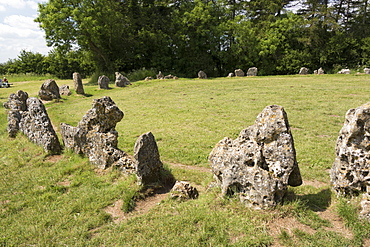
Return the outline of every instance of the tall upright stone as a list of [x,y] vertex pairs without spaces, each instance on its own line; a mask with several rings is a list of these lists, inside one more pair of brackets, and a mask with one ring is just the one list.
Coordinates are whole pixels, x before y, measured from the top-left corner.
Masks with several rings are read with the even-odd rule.
[[8,117],[7,115],[8,124],[7,129],[9,137],[10,137],[14,138],[18,132],[19,130],[19,124],[21,120],[22,114],[23,111],[27,111],[27,105],[26,101],[28,98],[28,94],[21,90],[19,90],[15,93],[13,93],[9,95],[8,101],[3,104],[4,108],[8,109]]
[[100,89],[110,89],[109,86],[110,79],[107,76],[103,75],[99,77],[98,80],[98,84]]
[[83,86],[82,81],[81,75],[78,73],[76,72],[74,73],[73,74],[74,88],[77,94],[81,94],[81,95],[85,94]]
[[242,130],[237,139],[233,140],[227,137],[220,141],[211,152],[209,156],[212,171],[217,182],[221,186],[223,194],[237,194],[242,202],[247,206],[259,209],[270,208],[282,202],[286,194],[288,185],[293,186],[298,186],[302,184],[300,172],[296,158],[293,137],[291,133],[286,113],[282,107],[277,105],[272,105],[266,107],[258,116],[254,124],[246,129]]

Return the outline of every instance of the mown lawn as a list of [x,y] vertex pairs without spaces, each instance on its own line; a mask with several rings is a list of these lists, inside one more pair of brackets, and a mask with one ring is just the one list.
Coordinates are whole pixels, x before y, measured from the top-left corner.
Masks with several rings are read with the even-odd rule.
[[[2,105],[10,94],[19,90],[27,91],[30,96],[37,96],[42,81],[17,82],[10,88],[0,88],[0,140],[2,144],[0,151],[0,246],[193,246],[315,246],[362,246],[369,237],[370,225],[357,220],[358,199],[338,199],[331,190],[328,171],[334,160],[334,151],[336,139],[343,124],[346,111],[359,106],[369,101],[370,75],[310,75],[306,76],[281,76],[237,78],[217,78],[205,80],[192,79],[139,81],[128,87],[100,90],[97,86],[85,84],[85,96],[77,95],[63,96],[62,100],[46,103],[49,116],[57,128],[61,122],[76,125],[91,106],[93,99],[109,95],[126,115],[116,128],[119,133],[119,147],[132,155],[134,144],[139,135],[151,131],[156,138],[162,161],[177,180],[187,180],[201,191],[199,199],[180,203],[167,198],[153,206],[148,212],[131,216],[116,224],[113,216],[104,210],[119,200],[123,201],[122,210],[127,211],[135,204],[131,199],[140,189],[135,182],[135,177],[125,177],[112,169],[105,172],[98,171],[88,162],[87,158],[76,155],[67,150],[60,156],[54,157],[47,156],[40,147],[33,145],[20,133],[14,140],[6,136],[6,112]],[[283,205],[273,210],[257,211],[246,208],[240,204],[236,198],[222,198],[217,188],[207,188],[213,180],[210,173],[182,168],[173,164],[201,167],[209,167],[208,155],[217,142],[227,136],[235,139],[241,130],[253,124],[256,117],[266,105],[277,104],[285,107],[291,127],[304,184],[299,187],[290,189],[289,198]],[[335,228],[332,220],[320,217],[320,212],[329,212],[341,219],[343,229],[350,232],[350,237]],[[292,226],[283,225],[273,232],[272,224],[283,219],[295,222]],[[58,85],[66,84],[73,88],[72,80],[57,80]]]

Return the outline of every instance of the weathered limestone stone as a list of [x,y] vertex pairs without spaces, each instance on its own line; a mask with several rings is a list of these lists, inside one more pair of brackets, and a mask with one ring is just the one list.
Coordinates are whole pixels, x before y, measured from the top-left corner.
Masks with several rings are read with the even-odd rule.
[[247,72],[247,76],[257,76],[258,70],[256,67],[252,67],[250,68],[249,68]]
[[21,118],[19,124],[19,130],[23,132],[32,142],[37,144],[43,146],[45,151],[52,154],[59,154],[61,151],[61,147],[57,136],[48,115],[44,105],[41,100],[33,97],[26,99],[27,107],[27,111],[20,112]]
[[309,68],[303,67],[302,67],[299,72],[299,75],[307,75],[309,70],[307,69]]
[[227,77],[234,77],[234,73],[229,73]]
[[364,73],[366,74],[370,74],[370,68],[364,68]]
[[317,74],[322,75],[320,74],[325,74],[324,70],[320,67],[317,71]]
[[62,98],[60,96],[59,88],[56,83],[55,80],[52,79],[48,79],[43,83],[39,92],[38,95],[39,96],[41,100],[50,101],[54,99],[58,99]]
[[245,75],[244,71],[240,69],[236,69],[234,72],[236,77],[241,77],[245,76]]
[[77,72],[73,73],[74,88],[77,94],[82,94],[82,95],[86,93],[84,93],[84,89],[83,87],[81,75],[78,73]]
[[60,95],[69,96],[72,94],[70,90],[68,85],[61,85],[59,88]]
[[149,81],[154,79],[151,77],[147,77],[146,76],[145,81]]
[[98,80],[98,84],[100,89],[110,89],[109,87],[109,83],[110,81],[108,77],[104,75],[103,75],[99,77]]
[[170,192],[170,196],[172,199],[176,199],[181,201],[191,199],[197,199],[199,195],[199,194],[196,188],[192,186],[187,182],[183,181],[176,181],[175,185],[173,187]]
[[160,70],[159,72],[156,76],[157,79],[164,79],[165,76],[164,75]]
[[136,174],[139,182],[143,184],[148,184],[157,182],[161,181],[161,173],[163,169],[163,165],[160,159],[160,155],[158,149],[155,139],[152,133],[148,132],[149,133],[142,134],[137,140],[134,147],[134,157],[136,160]]
[[345,121],[343,126],[339,133],[336,145],[336,158],[331,169],[330,175],[333,188],[338,194],[345,195],[353,195],[366,190],[366,187],[370,186],[370,117],[370,102],[369,102],[355,109],[351,109],[347,111]]
[[287,185],[296,186],[302,185],[302,181],[299,168],[297,164],[293,138],[291,134],[287,116],[282,106],[272,105],[266,107],[258,116],[254,125],[242,130],[237,139],[233,140],[227,137],[219,142],[209,155],[209,159],[214,176],[216,180],[221,187],[223,195],[237,193],[242,203],[250,207],[261,209],[272,207],[282,202],[287,190]]
[[198,72],[198,79],[207,79],[207,76],[205,72],[201,70],[201,71]]
[[63,141],[65,147],[73,150],[77,153],[86,155],[91,163],[101,169],[105,169],[113,165],[117,167],[121,170],[127,173],[133,173],[135,168],[135,163],[134,159],[130,157],[123,151],[117,148],[118,142],[118,134],[115,128],[116,124],[122,119],[124,115],[122,111],[118,108],[110,97],[105,97],[94,100],[92,108],[83,116],[82,120],[78,124],[76,128],[64,123],[61,123],[60,128]]
[[8,101],[3,104],[4,108],[9,109],[7,118],[8,122],[7,130],[8,132],[9,137],[10,137],[14,138],[18,132],[19,130],[19,125],[21,118],[21,114],[23,111],[27,111],[27,107],[26,100],[28,99],[28,95],[25,91],[20,90],[15,93],[16,94],[13,93],[9,95]]
[[132,85],[131,84],[128,78],[124,76],[118,72],[115,72],[116,79],[115,82],[115,86],[120,87],[124,87],[128,85]]
[[318,70],[314,70],[314,74],[317,75],[318,74]]
[[350,69],[343,69],[339,71],[338,74],[350,74]]

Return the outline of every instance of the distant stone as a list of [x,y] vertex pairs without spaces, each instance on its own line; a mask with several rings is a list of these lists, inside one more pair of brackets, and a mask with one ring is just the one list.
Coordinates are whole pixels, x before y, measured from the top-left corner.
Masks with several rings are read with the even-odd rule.
[[86,93],[84,93],[84,89],[83,87],[81,75],[78,73],[77,72],[73,73],[74,88],[77,94],[82,94],[82,95]]
[[91,163],[101,169],[105,169],[109,167],[114,166],[127,173],[134,173],[135,169],[135,160],[123,151],[117,148],[118,142],[118,134],[115,128],[116,124],[123,118],[124,114],[115,104],[111,98],[106,96],[102,98],[94,100],[92,108],[86,113],[76,127],[71,126],[62,122],[60,128],[63,141],[66,148],[74,150],[75,153],[86,155]]
[[161,181],[161,173],[163,169],[163,165],[161,161],[156,141],[152,133],[148,132],[140,136],[137,140],[134,147],[134,157],[136,160],[136,174],[139,182],[143,184],[149,184],[159,182]]
[[314,70],[314,74],[317,75],[318,74],[318,70]]
[[25,91],[20,90],[15,93],[10,94],[8,101],[3,104],[4,108],[9,109],[7,118],[8,124],[7,129],[9,137],[15,138],[19,130],[19,124],[21,120],[23,111],[27,111],[27,105],[26,100],[28,99],[28,95]]
[[317,74],[322,75],[320,74],[325,74],[324,70],[320,67],[317,71]]
[[307,75],[309,70],[308,68],[304,67],[302,67],[299,72],[299,75]]
[[164,79],[165,76],[164,75],[160,70],[159,72],[156,76],[157,79]]
[[257,76],[258,70],[256,67],[252,67],[250,68],[249,68],[247,72],[247,76]]
[[296,157],[293,138],[290,129],[286,113],[281,106],[272,105],[265,108],[258,116],[254,125],[242,130],[237,139],[233,140],[227,137],[220,141],[212,151],[209,156],[212,171],[217,182],[221,187],[223,195],[232,194],[237,194],[244,205],[259,209],[263,209],[273,207],[282,202],[287,192],[288,185],[294,186],[298,186],[302,184],[302,180]]
[[339,71],[338,74],[350,74],[351,73],[350,69],[343,69]]
[[32,97],[26,100],[27,106],[27,111],[21,111],[21,118],[19,124],[19,130],[23,132],[28,138],[32,142],[42,146],[47,153],[55,154],[59,154],[61,151],[61,147],[58,138],[50,120],[44,105],[41,100]]
[[366,74],[370,74],[370,68],[364,68],[364,73]]
[[344,124],[341,130],[340,130],[335,149],[336,153],[336,157],[330,172],[331,182],[334,190],[341,195],[353,195],[361,192],[365,192],[367,187],[370,186],[369,160],[370,154],[370,141],[369,137],[370,115],[370,102],[369,102],[355,109],[351,109],[347,111]]
[[147,77],[146,76],[145,81],[149,81],[154,79],[151,77]]
[[179,200],[181,201],[191,199],[197,199],[199,195],[199,194],[196,188],[192,186],[187,182],[183,181],[176,181],[175,185],[173,187],[170,192],[170,197],[173,199]]
[[109,86],[110,79],[107,76],[103,75],[99,77],[98,80],[98,84],[100,89],[110,89]]
[[244,71],[240,69],[236,69],[234,72],[236,77],[244,77],[245,75]]
[[48,101],[50,101],[54,99],[58,99],[62,98],[60,96],[59,88],[54,79],[47,79],[42,85],[40,90],[38,94],[41,100]]
[[124,87],[130,85],[131,85],[131,84],[128,78],[124,76],[118,72],[115,72],[116,79],[115,82],[115,86],[120,87]]
[[60,95],[69,96],[72,94],[70,90],[68,85],[61,85],[59,88]]
[[205,72],[201,70],[201,71],[198,72],[198,79],[207,79],[207,76]]
[[229,73],[227,77],[234,77],[234,73]]

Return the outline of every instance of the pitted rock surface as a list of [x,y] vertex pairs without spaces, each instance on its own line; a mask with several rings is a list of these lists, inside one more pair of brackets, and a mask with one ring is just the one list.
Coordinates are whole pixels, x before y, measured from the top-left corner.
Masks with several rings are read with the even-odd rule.
[[219,142],[210,154],[209,159],[214,176],[219,185],[221,186],[223,194],[238,194],[241,202],[250,207],[261,209],[273,207],[282,202],[287,190],[287,185],[296,186],[302,185],[302,181],[299,168],[297,164],[293,138],[290,129],[287,116],[282,106],[272,105],[266,107],[258,116],[254,125],[242,130],[237,139],[233,140],[227,137]]
[[33,142],[44,147],[44,150],[49,153],[55,154],[59,154],[61,151],[61,147],[58,138],[50,120],[44,105],[41,100],[33,97],[27,99],[27,111],[21,111],[21,118],[19,124],[19,129]]
[[78,73],[77,72],[73,73],[74,88],[77,94],[82,94],[82,95],[86,93],[84,93],[84,89],[83,87],[81,75]]
[[59,88],[60,95],[69,96],[72,94],[70,90],[68,85],[61,85]]
[[299,72],[299,75],[307,75],[309,70],[308,68],[304,67],[302,67]]
[[330,175],[333,188],[338,193],[344,195],[352,195],[362,191],[366,191],[366,187],[370,185],[370,102],[369,102],[355,109],[351,109],[347,111],[345,121],[343,126],[339,133],[336,145],[336,157],[331,170]]
[[103,75],[101,76],[99,76],[98,80],[98,84],[100,89],[110,89],[109,86],[110,79],[107,76]]
[[119,72],[115,72],[116,79],[115,82],[115,86],[120,87],[124,87],[128,85],[132,85],[131,84],[128,78],[124,76],[120,73]]
[[110,97],[105,97],[94,100],[92,107],[83,117],[76,127],[71,126],[62,122],[60,127],[63,140],[66,147],[73,150],[77,153],[86,155],[91,163],[101,169],[105,169],[113,165],[118,167],[119,169],[124,170],[128,173],[133,173],[135,161],[123,151],[117,148],[118,140],[118,134],[115,129],[116,125],[124,116],[123,112],[118,108]]
[[181,201],[184,200],[193,199],[197,199],[199,195],[199,194],[196,188],[192,186],[187,182],[183,181],[176,181],[175,185],[173,187],[170,192],[170,196],[172,199],[176,199]]
[[244,71],[240,69],[236,69],[234,72],[235,76],[238,77],[244,77],[245,75]]
[[160,159],[160,155],[158,149],[157,144],[153,135],[150,131],[149,133],[142,134],[137,140],[134,147],[134,157],[136,160],[136,174],[140,183],[144,184],[148,184],[157,182],[161,181],[161,172],[163,169],[163,165]]
[[14,138],[18,132],[19,130],[19,125],[21,118],[21,114],[23,111],[27,111],[27,105],[26,101],[28,98],[28,94],[21,90],[19,90],[15,93],[13,93],[9,95],[8,101],[3,104],[4,108],[9,109],[7,118],[8,124],[7,129],[9,136],[10,137]]
[[247,72],[247,76],[257,76],[258,70],[256,67],[252,67],[250,68],[249,68]]
[[43,83],[39,92],[38,95],[39,96],[41,100],[48,101],[50,101],[54,99],[58,99],[62,98],[60,96],[59,88],[54,79],[48,79]]
[[201,79],[207,79],[207,76],[205,72],[201,70],[201,71],[198,72],[198,78]]

